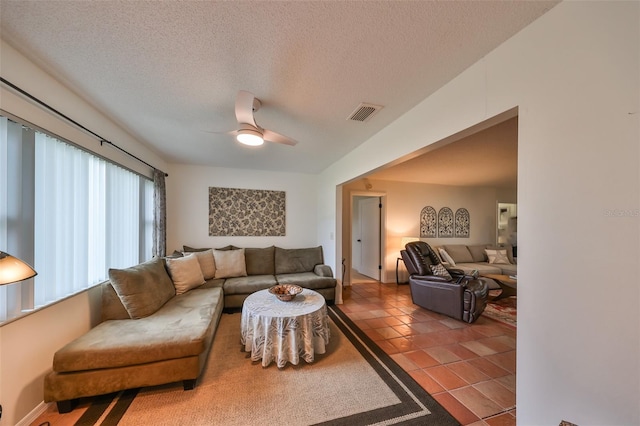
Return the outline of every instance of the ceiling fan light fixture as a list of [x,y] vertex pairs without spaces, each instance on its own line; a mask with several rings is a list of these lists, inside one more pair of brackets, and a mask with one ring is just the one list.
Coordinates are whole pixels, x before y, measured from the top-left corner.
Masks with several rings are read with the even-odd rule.
[[237,141],[245,145],[252,146],[258,146],[264,143],[263,135],[259,132],[255,130],[251,129],[243,129],[238,131],[238,133],[236,137]]

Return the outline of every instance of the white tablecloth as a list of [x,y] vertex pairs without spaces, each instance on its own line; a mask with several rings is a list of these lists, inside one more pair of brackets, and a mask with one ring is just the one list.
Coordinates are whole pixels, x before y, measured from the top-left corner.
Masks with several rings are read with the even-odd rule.
[[324,297],[316,292],[306,288],[291,301],[287,302],[281,301],[274,295],[265,290],[254,293],[245,299],[242,310],[241,325],[241,342],[246,352],[250,352],[252,361],[262,360],[263,367],[268,366],[274,360],[279,368],[285,367],[287,362],[298,365],[300,358],[309,363],[313,362],[315,353],[323,354],[330,337],[326,305]]

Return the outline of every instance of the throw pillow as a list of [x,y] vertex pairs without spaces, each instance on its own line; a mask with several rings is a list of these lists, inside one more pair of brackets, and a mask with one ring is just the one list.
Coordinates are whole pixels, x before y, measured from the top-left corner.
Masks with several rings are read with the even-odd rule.
[[433,264],[429,266],[433,274],[434,275],[443,277],[449,280],[452,280],[452,277],[445,267],[441,264]]
[[182,294],[205,283],[205,280],[198,259],[194,254],[190,254],[181,258],[174,258],[176,259],[167,258],[166,260],[170,275],[176,290],[176,294]]
[[175,295],[175,288],[167,272],[162,258],[155,258],[147,262],[125,269],[109,269],[108,273],[112,285],[130,317],[135,319],[145,317],[154,313]]
[[510,264],[507,254],[507,249],[501,250],[485,249],[488,259],[490,264]]
[[205,280],[214,279],[216,270],[214,257],[213,256],[213,249],[208,249],[204,251],[192,252],[184,252],[185,256],[193,254],[197,258]]
[[215,274],[215,278],[226,278],[247,276],[245,260],[245,253],[244,249],[238,249],[234,250],[213,250],[213,254],[215,261],[216,269]]
[[453,267],[454,266],[456,266],[456,264],[453,258],[449,255],[445,249],[440,248],[439,251],[439,253],[442,259],[446,262]]

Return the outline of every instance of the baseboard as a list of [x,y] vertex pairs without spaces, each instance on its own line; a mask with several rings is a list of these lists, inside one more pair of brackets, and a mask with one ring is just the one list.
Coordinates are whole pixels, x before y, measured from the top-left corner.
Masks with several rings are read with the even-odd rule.
[[16,426],[28,426],[32,424],[38,417],[46,411],[51,403],[45,403],[43,400],[39,405],[34,408],[31,412],[17,423],[16,422]]

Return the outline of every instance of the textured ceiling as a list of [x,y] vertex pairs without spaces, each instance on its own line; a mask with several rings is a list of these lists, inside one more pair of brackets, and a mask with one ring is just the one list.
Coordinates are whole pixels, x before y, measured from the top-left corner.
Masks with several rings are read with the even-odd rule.
[[[1,37],[172,163],[317,173],[372,136],[556,4],[555,1],[291,1],[281,2],[243,1],[0,1]],[[234,101],[240,89],[254,93],[264,105],[255,115],[259,125],[299,140],[297,147],[268,144],[257,148],[241,147],[230,135],[210,133],[235,130]],[[362,101],[385,106],[365,124],[345,120]]]
[[517,185],[518,119],[514,117],[464,138],[402,163],[385,169],[367,176],[368,179],[386,180],[472,187],[491,187],[515,189]]

